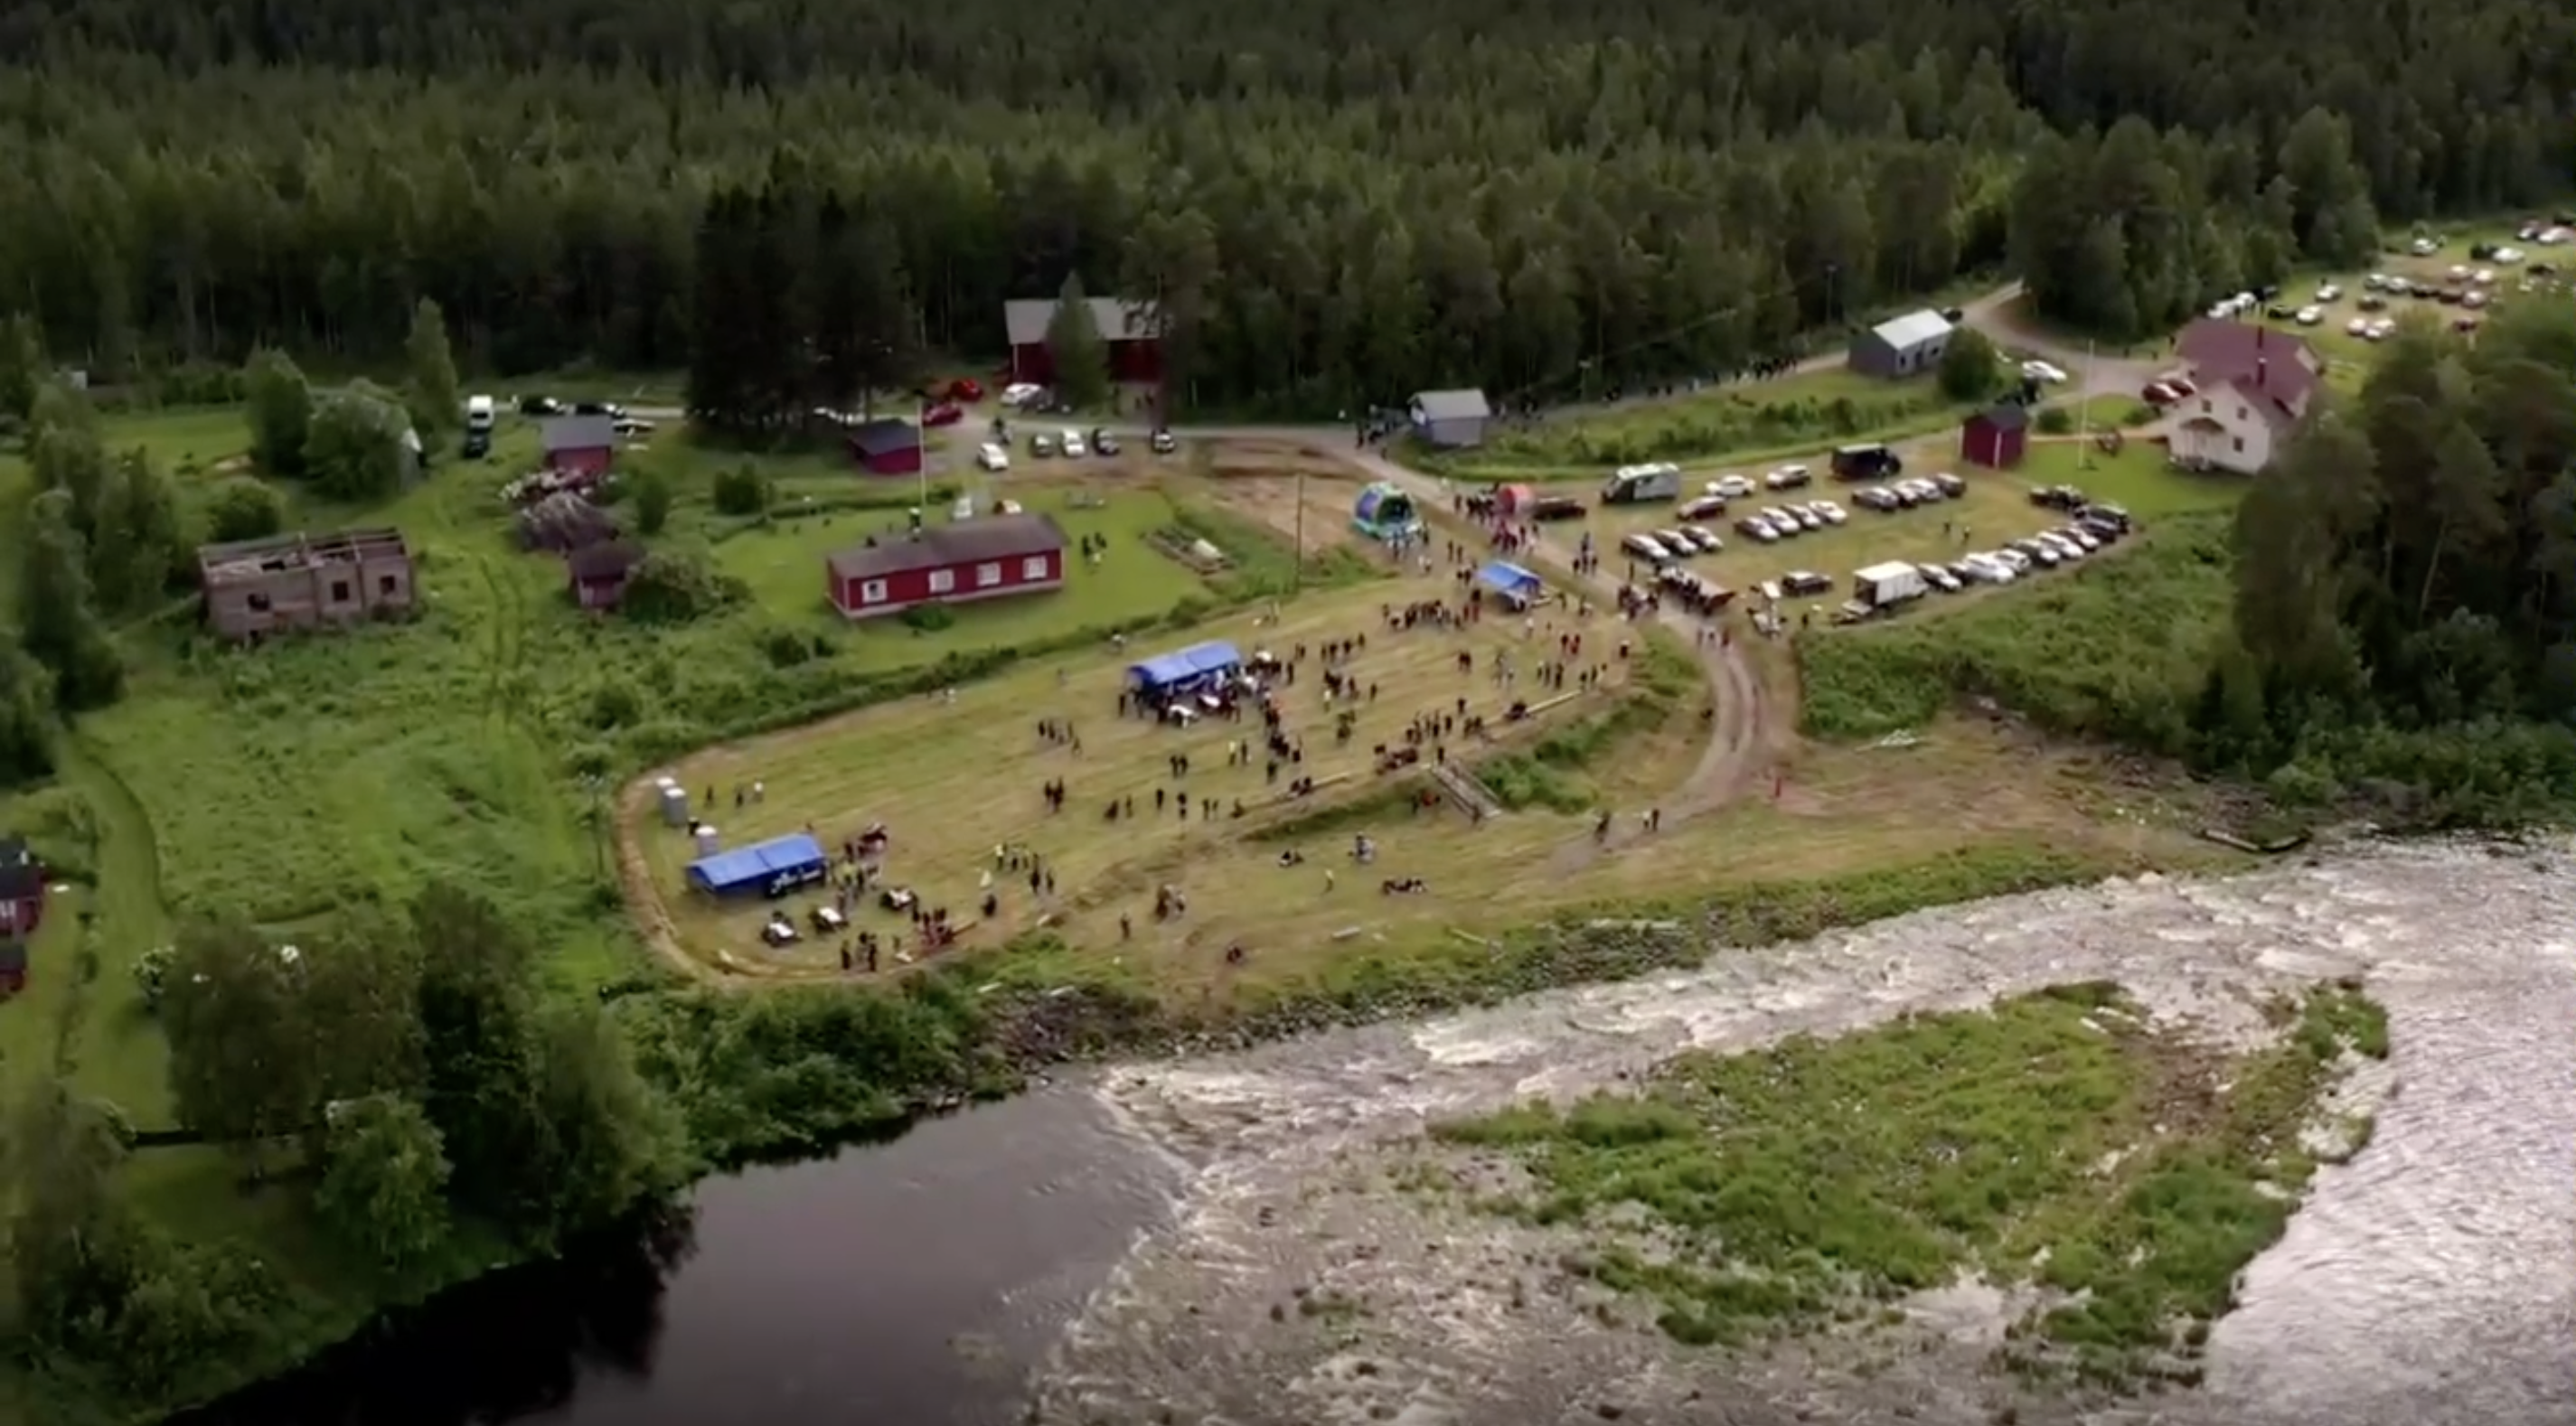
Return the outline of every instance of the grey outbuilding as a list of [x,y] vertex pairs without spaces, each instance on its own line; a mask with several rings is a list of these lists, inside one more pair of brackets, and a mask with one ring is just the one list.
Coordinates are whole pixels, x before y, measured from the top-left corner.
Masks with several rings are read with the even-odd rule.
[[1417,392],[1411,399],[1409,417],[1414,436],[1438,448],[1463,448],[1481,445],[1492,414],[1490,404],[1481,389]]
[[1955,327],[1937,311],[1921,310],[1886,321],[1856,336],[1849,349],[1848,363],[1851,370],[1886,379],[1900,379],[1929,372],[1938,367]]

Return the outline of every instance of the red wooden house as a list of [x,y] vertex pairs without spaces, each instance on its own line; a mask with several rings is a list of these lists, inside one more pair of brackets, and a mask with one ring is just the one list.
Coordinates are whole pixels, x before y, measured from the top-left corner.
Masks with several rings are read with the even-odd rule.
[[578,607],[586,609],[612,609],[620,602],[636,566],[642,561],[644,550],[632,542],[614,539],[573,549],[566,554],[565,560],[570,590]]
[[1962,430],[1961,455],[1965,462],[1990,469],[2005,470],[2018,466],[2026,453],[2030,414],[2028,408],[2017,403],[2000,402],[1969,417]]
[[[1092,318],[1106,345],[1112,379],[1146,384],[1159,379],[1161,370],[1160,325],[1155,304],[1111,297],[1087,298]],[[1045,298],[1006,301],[1004,315],[1011,355],[1010,379],[1043,385],[1053,382],[1053,360],[1046,338],[1060,304],[1058,299]]]
[[22,839],[0,839],[0,993],[12,993],[24,987],[28,967],[27,944],[42,923],[46,899],[46,868]]
[[617,438],[614,419],[605,415],[569,415],[546,418],[541,425],[542,461],[548,470],[598,476],[607,473],[612,466]]
[[827,595],[834,607],[850,619],[873,617],[931,603],[959,603],[1060,588],[1066,575],[1066,538],[1059,525],[1042,513],[981,517],[923,529],[909,535],[878,538],[827,558]]
[[872,475],[903,475],[920,473],[925,457],[922,429],[909,421],[893,418],[880,418],[852,427],[846,440],[853,457],[864,471]]

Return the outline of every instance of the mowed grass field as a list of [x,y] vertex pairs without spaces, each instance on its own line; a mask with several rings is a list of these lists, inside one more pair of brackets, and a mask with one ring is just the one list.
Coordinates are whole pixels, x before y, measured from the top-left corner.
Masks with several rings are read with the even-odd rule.
[[[1224,862],[1221,850],[1284,819],[1382,791],[1374,749],[1398,746],[1415,716],[1466,711],[1489,719],[1493,741],[1455,733],[1443,741],[1451,757],[1468,762],[1612,704],[1628,670],[1615,653],[1622,625],[1604,614],[1582,621],[1558,608],[1525,621],[1500,617],[1452,629],[1389,627],[1385,607],[1458,596],[1445,572],[1288,601],[1276,621],[1251,613],[1210,621],[1187,632],[1046,662],[942,696],[920,698],[689,758],[668,771],[697,797],[716,791],[712,820],[728,847],[810,827],[832,847],[879,821],[893,834],[885,879],[971,920],[999,843],[1026,847],[1057,874],[1054,896],[1032,896],[1023,877],[997,874],[998,924],[977,928],[974,943],[993,944],[1047,916],[1083,923],[1078,941],[1109,948],[1123,912],[1146,940],[1156,887],[1170,883],[1190,898],[1189,930],[1213,908],[1279,902],[1277,877],[1249,885]],[[1281,691],[1288,735],[1302,742],[1303,759],[1267,776],[1257,715],[1178,728],[1118,714],[1128,663],[1212,637],[1291,660],[1305,646],[1295,683]],[[718,904],[684,890],[683,869],[696,854],[687,837],[637,807],[626,831],[639,841],[683,947],[702,959],[837,970],[837,944],[770,953],[759,942],[766,902]],[[1603,690],[1578,695],[1518,726],[1504,722],[1511,703],[1558,698],[1534,677],[1558,633],[1583,631],[1583,663],[1603,666]],[[1439,874],[1392,859],[1373,871],[1347,865],[1348,831],[1311,848],[1292,898],[1310,900],[1324,889],[1324,868],[1337,867],[1348,894],[1376,896],[1376,875]],[[1361,688],[1356,700],[1327,704],[1320,645],[1361,638],[1366,645],[1343,666]],[[1080,751],[1040,737],[1039,720],[1063,720],[1080,739]],[[901,931],[904,918],[871,908],[858,925]],[[1040,791],[1052,779],[1067,786],[1065,809],[1050,813]],[[1509,686],[1494,679],[1495,657],[1507,651],[1519,674]],[[1302,774],[1318,784],[1309,799],[1289,797],[1286,785]],[[735,791],[757,781],[766,795],[737,808]],[[1356,710],[1348,741],[1334,733],[1338,710]],[[1229,763],[1230,742],[1252,747],[1242,763]],[[1187,775],[1173,776],[1170,757],[1188,757]]]
[[1947,398],[1930,375],[1888,381],[1836,365],[1766,380],[1729,382],[1686,394],[1552,416],[1535,425],[1504,425],[1489,433],[1485,447],[1448,462],[1461,475],[1532,479],[1596,477],[1613,465],[1655,461],[1757,460],[1781,452],[1864,439],[1892,439],[1952,423],[1965,409]]

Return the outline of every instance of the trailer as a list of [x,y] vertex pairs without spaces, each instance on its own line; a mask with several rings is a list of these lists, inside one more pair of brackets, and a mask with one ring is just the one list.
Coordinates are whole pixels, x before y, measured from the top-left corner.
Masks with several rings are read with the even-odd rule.
[[1873,610],[1885,610],[1921,597],[1928,591],[1928,584],[1919,568],[1909,563],[1889,562],[1860,569],[1853,575],[1853,586],[1856,599]]

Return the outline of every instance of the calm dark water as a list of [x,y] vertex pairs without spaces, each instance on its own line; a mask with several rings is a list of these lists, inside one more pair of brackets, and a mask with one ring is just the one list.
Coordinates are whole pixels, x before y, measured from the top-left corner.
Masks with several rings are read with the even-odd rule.
[[462,1287],[297,1374],[176,1419],[169,1426],[702,1426],[713,1421],[805,1426],[871,1421],[978,1426],[1014,1419],[1030,1365],[1142,1231],[1165,1211],[1177,1182],[1171,1163],[1118,1129],[1090,1093],[1059,1087],[931,1122],[888,1144],[711,1181],[665,1221],[585,1245],[562,1262],[514,1270]]

